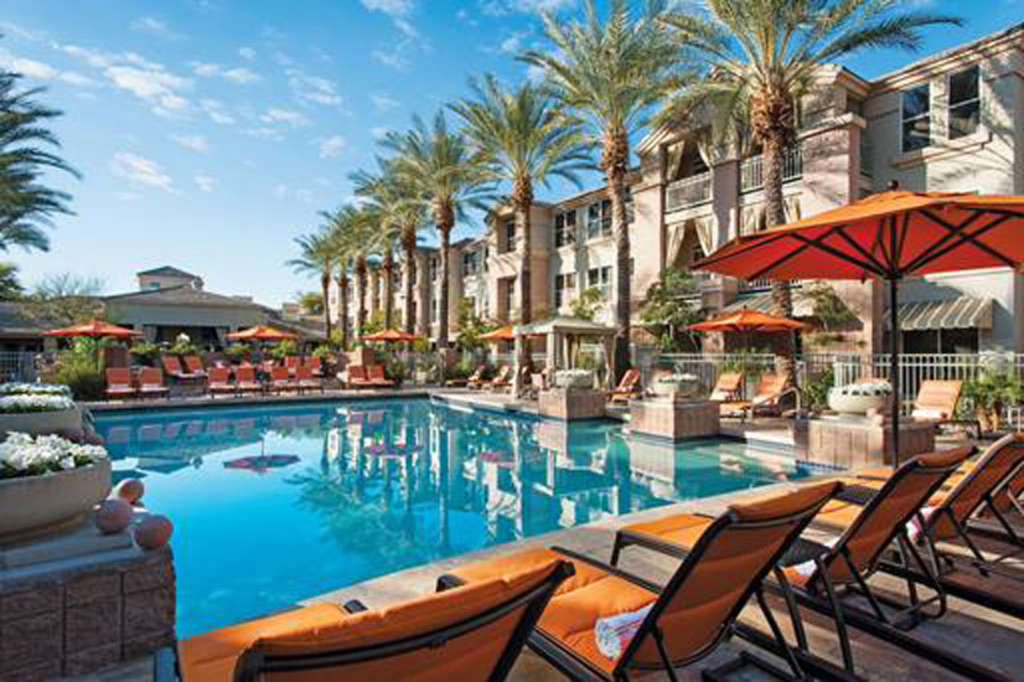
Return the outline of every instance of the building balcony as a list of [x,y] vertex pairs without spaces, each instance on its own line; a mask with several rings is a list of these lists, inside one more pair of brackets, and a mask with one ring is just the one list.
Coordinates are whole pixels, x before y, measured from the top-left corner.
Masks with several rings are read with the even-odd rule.
[[707,171],[702,173],[675,181],[668,185],[666,189],[666,212],[671,212],[711,200],[711,172]]
[[[763,188],[764,181],[763,155],[757,155],[743,160],[740,165],[740,192],[750,192]],[[783,154],[782,173],[782,182],[789,182],[802,177],[802,151],[800,147],[795,147],[786,150]]]

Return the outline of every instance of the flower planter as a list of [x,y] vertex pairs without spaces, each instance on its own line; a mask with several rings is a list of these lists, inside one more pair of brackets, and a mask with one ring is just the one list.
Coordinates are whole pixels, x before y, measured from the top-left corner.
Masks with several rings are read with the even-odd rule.
[[78,406],[67,410],[14,413],[0,414],[0,441],[5,440],[9,432],[20,432],[36,435],[57,433],[62,434],[72,434],[79,433],[82,429],[82,416]]
[[830,409],[841,414],[866,414],[872,410],[879,412],[884,410],[887,406],[891,397],[891,388],[886,384],[851,384],[830,389],[828,396],[828,402]]
[[684,376],[661,377],[654,381],[652,388],[657,397],[669,399],[686,399],[694,397],[697,393],[699,388],[699,382],[697,377]]
[[111,464],[109,459],[104,458],[85,466],[54,473],[0,480],[0,509],[4,510],[0,517],[0,545],[62,530],[83,520],[88,512],[109,493],[111,482]]
[[560,370],[555,372],[555,385],[560,388],[566,389],[583,390],[592,390],[594,386],[594,373],[590,370]]

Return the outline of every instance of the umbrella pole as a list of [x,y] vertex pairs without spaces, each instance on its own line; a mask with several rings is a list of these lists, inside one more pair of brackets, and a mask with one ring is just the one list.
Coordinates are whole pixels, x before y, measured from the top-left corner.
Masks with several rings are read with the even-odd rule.
[[899,422],[901,402],[899,368],[899,327],[897,303],[898,299],[898,281],[895,277],[889,280],[890,306],[890,382],[892,389],[891,424],[891,435],[892,463],[894,467],[900,465],[899,448]]

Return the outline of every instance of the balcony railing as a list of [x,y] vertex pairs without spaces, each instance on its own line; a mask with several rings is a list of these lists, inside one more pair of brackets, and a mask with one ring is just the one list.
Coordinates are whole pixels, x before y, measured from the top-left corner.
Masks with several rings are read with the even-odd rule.
[[[740,188],[742,192],[754,191],[764,186],[763,155],[757,155],[741,161],[740,169],[741,181]],[[802,177],[802,151],[800,147],[787,149],[783,154],[782,167],[782,182],[788,182]]]
[[711,200],[711,173],[709,171],[676,181],[668,185],[666,192],[666,212],[678,210],[688,206]]

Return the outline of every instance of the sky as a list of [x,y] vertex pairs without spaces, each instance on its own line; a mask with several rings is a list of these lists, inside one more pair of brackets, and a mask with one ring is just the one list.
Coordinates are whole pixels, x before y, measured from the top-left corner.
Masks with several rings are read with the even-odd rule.
[[[62,142],[64,158],[82,174],[81,181],[55,174],[50,183],[73,194],[74,215],[57,217],[49,253],[27,253],[17,248],[0,256],[17,264],[29,288],[48,274],[68,272],[102,279],[107,294],[135,290],[137,271],[168,264],[202,276],[211,292],[252,296],[273,307],[318,284],[312,277],[294,273],[284,262],[295,255],[294,238],[319,226],[319,211],[333,209],[352,199],[349,173],[373,165],[383,131],[405,129],[415,113],[429,118],[446,102],[468,94],[467,78],[490,71],[509,83],[535,75],[513,56],[526,47],[543,47],[539,12],[549,10],[572,16],[580,0],[163,0],[5,0],[0,16],[0,66],[25,74],[25,85],[46,87],[39,100],[64,112],[51,126]],[[987,3],[912,0],[918,8],[958,14],[967,21],[966,27],[929,30],[920,56],[957,45],[1024,20],[1024,0],[993,0]],[[876,77],[916,58],[901,51],[877,51],[854,56],[846,65],[864,77]],[[537,191],[538,199],[554,199],[575,191],[563,185]],[[477,235],[480,225],[459,225],[455,237]]]

